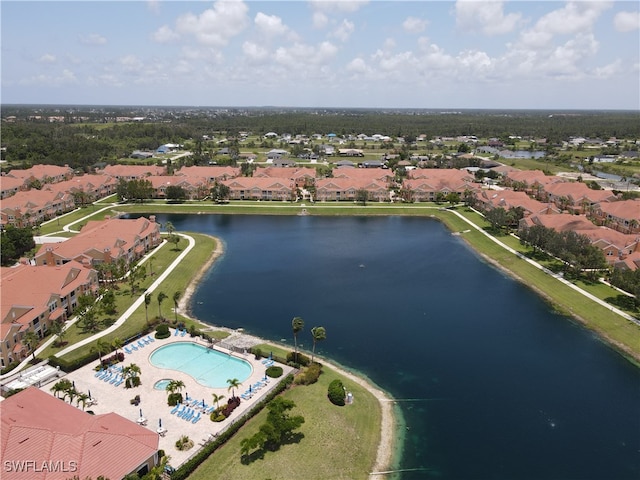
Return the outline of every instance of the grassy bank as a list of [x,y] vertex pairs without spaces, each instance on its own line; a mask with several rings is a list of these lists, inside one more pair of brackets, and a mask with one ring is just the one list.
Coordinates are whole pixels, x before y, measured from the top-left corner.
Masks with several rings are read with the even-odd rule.
[[[340,203],[300,204],[265,202],[233,202],[223,205],[202,202],[168,205],[163,201],[140,205],[119,205],[116,210],[134,213],[180,213],[203,214],[213,213],[267,215],[298,215],[304,209],[311,215],[335,216],[344,215],[406,215],[427,216],[439,219],[453,232],[458,232],[465,241],[487,261],[510,273],[514,277],[536,291],[559,312],[571,316],[596,333],[608,343],[636,363],[640,363],[640,327],[613,313],[607,308],[592,301],[499,246],[441,205],[430,203],[405,205],[372,203],[365,206]],[[592,285],[586,289],[604,300],[616,297],[619,293],[607,286]],[[483,229],[489,226],[482,216],[465,208],[456,210]],[[499,239],[521,253],[527,253],[527,248],[520,245],[517,239],[505,236]]]
[[[190,480],[221,478],[229,480],[277,480],[304,479],[309,480],[340,479],[351,480],[366,479],[373,467],[380,436],[381,411],[379,402],[368,390],[338,373],[326,365],[318,382],[309,386],[296,386],[285,392],[284,397],[294,401],[296,407],[291,411],[291,415],[302,415],[306,421],[299,430],[304,436],[297,442],[284,445],[276,452],[266,452],[262,458],[256,458],[252,461],[243,463],[240,456],[241,440],[255,434],[267,415],[264,410],[245,425],[242,430],[217,451],[190,476]],[[330,382],[339,377],[347,390],[354,394],[354,404],[342,407],[334,406],[327,398],[327,389]]]

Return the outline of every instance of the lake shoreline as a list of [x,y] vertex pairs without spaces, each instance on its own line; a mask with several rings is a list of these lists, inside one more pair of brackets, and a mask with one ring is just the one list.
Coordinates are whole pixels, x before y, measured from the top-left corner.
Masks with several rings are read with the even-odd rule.
[[[400,409],[394,409],[395,402],[389,394],[361,375],[350,372],[343,367],[331,361],[323,361],[339,373],[365,388],[377,399],[381,410],[381,425],[380,440],[373,469],[369,476],[373,478],[385,478],[379,473],[389,471],[400,462],[402,454],[402,445],[400,433],[404,427],[404,422]],[[200,281],[210,270],[218,259],[225,254],[224,242],[219,238],[211,235],[207,235],[216,242],[216,247],[212,252],[208,259],[190,281],[178,304],[178,313],[208,328],[213,328],[211,325],[193,316],[191,307],[193,296]],[[215,328],[231,331],[231,329],[216,326]],[[261,342],[272,343],[264,340],[260,339]]]

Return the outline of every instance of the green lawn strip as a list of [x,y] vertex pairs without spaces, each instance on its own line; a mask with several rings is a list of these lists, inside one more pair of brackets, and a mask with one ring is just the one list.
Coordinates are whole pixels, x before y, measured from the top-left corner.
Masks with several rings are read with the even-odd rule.
[[[240,441],[254,434],[266,419],[265,409],[251,420],[233,437],[210,457],[190,476],[190,480],[202,480],[215,478],[251,480],[281,480],[300,479],[311,480],[340,479],[351,480],[366,479],[374,466],[380,435],[381,410],[377,399],[363,387],[351,381],[325,365],[317,383],[309,386],[295,386],[282,394],[297,404],[290,414],[303,416],[305,420],[299,431],[305,436],[297,443],[283,445],[277,452],[266,452],[264,457],[245,465],[241,463]],[[341,407],[331,404],[327,398],[328,384],[336,378],[340,378],[346,389],[354,394],[354,404]]]
[[[61,231],[63,229],[63,225],[67,225],[81,219],[86,219],[82,223],[83,226],[88,220],[100,220],[104,219],[105,215],[110,215],[109,211],[106,211],[98,213],[96,212],[103,207],[93,206],[87,206],[80,209],[60,218],[59,222],[55,219],[39,227],[40,235],[47,235]],[[78,224],[71,226],[75,230],[80,230],[82,224]]]
[[[189,234],[196,239],[197,245],[152,294],[152,301],[148,308],[148,315],[150,320],[158,316],[158,308],[157,295],[161,290],[168,296],[160,306],[163,317],[175,322],[175,315],[173,311],[173,292],[179,292],[183,293],[193,278],[194,274],[206,263],[215,247],[215,239],[209,236],[200,234]],[[187,245],[187,241],[182,238],[178,245],[180,250],[175,249],[174,244],[166,244],[154,255],[152,264],[154,275],[150,275],[139,285],[138,294],[146,289],[175,259]],[[119,329],[101,338],[109,342],[116,338],[123,340],[135,336],[146,327],[145,306],[141,305]],[[131,305],[137,297],[131,297],[128,283],[122,283],[116,295],[117,309],[118,313],[114,316],[114,320]],[[65,340],[68,344],[72,344],[83,338],[89,337],[93,333],[82,333],[78,327],[74,325],[70,328]],[[89,344],[71,352],[63,357],[68,361],[73,361],[86,355],[94,345]],[[188,329],[192,325],[200,329],[201,324],[178,314],[178,321],[182,321]],[[45,358],[62,349],[50,346],[40,355]],[[227,336],[227,332],[221,332],[221,335],[211,335],[217,338],[223,338]],[[147,261],[146,267],[149,271],[150,266]]]

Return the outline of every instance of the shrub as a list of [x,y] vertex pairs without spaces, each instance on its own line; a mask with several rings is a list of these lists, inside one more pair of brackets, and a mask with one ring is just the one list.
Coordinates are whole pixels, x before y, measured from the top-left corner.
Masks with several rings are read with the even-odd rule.
[[345,405],[345,389],[343,384],[340,379],[335,379],[329,384],[328,389],[328,398],[334,405],[343,406]]
[[299,352],[298,351],[297,358],[296,362],[296,356],[295,352],[288,352],[286,359],[286,364],[292,364],[295,366],[299,365],[302,366],[306,366],[310,364],[310,360],[309,357]]
[[309,385],[315,383],[318,379],[321,373],[321,365],[317,363],[313,363],[307,367],[301,372],[296,376],[295,383],[302,385]]
[[168,325],[164,323],[160,323],[156,328],[156,332],[155,337],[157,339],[164,339],[170,337],[171,334]]
[[220,422],[225,420],[226,418],[223,414],[217,411],[215,411],[211,413],[210,417],[211,421],[216,422]]
[[174,393],[169,394],[168,399],[167,401],[169,406],[174,406],[178,404],[178,403],[182,403],[183,399],[183,398],[182,394],[178,392],[174,392]]
[[271,378],[279,378],[283,373],[283,368],[279,366],[274,365],[269,367],[266,370],[266,375],[270,377]]
[[255,348],[254,350],[253,348],[254,357],[255,355],[255,360],[260,360],[263,356],[261,349],[257,348]]
[[128,377],[125,382],[125,388],[131,388],[138,387],[141,383],[140,377],[136,376],[134,377]]
[[240,404],[240,398],[238,397],[232,397],[232,399],[231,397],[224,408],[223,406],[221,413],[224,417],[228,418],[236,407],[237,408]]
[[187,450],[193,447],[193,441],[189,439],[189,437],[185,435],[183,435],[175,443],[176,449],[181,450],[179,451]]

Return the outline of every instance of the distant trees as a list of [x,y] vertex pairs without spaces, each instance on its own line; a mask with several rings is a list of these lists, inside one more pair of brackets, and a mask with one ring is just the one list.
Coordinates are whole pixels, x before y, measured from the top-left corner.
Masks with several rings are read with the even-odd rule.
[[187,192],[183,187],[179,186],[168,186],[166,189],[166,196],[167,200],[174,202],[181,202],[187,199]]
[[143,179],[134,179],[129,181],[122,179],[120,179],[116,188],[117,195],[120,201],[135,202],[137,201],[142,202],[143,200],[152,198],[154,189],[150,181]]
[[601,249],[593,245],[588,237],[572,231],[560,232],[537,224],[528,228],[520,229],[520,243],[530,245],[536,251],[543,251],[562,260],[565,264],[565,270],[572,270],[577,273],[583,270],[593,270],[604,269],[608,266],[605,257]]
[[20,228],[8,225],[0,236],[0,263],[4,266],[8,266],[14,263],[21,257],[25,256],[25,254],[35,248],[35,242],[33,236],[33,231],[30,227]]

